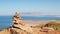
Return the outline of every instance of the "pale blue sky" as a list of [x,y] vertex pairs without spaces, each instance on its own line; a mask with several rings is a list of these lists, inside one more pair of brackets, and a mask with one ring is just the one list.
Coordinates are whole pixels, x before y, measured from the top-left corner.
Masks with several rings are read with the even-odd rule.
[[39,12],[41,14],[48,15],[52,14],[50,15],[60,15],[60,0],[0,0],[0,15],[12,15],[13,13],[14,12],[19,11],[17,12],[24,13],[31,13],[29,12],[34,13],[35,12],[36,13],[37,11],[37,15]]

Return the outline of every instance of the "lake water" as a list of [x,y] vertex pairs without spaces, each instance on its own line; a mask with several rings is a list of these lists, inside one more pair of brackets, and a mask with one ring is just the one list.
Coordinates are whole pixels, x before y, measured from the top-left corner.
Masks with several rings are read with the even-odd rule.
[[[0,16],[0,30],[5,29],[3,28],[7,28],[12,25],[12,16]],[[38,21],[42,21],[53,20],[60,20],[60,17],[40,17],[28,16],[22,16],[22,18],[21,16],[22,20],[31,20]]]

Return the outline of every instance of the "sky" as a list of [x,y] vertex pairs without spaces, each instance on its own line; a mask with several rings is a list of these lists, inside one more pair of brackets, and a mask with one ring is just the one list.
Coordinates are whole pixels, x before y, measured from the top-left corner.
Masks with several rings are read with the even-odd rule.
[[18,12],[23,15],[31,15],[29,14],[34,15],[60,15],[60,0],[0,0],[0,15],[12,15],[16,12]]

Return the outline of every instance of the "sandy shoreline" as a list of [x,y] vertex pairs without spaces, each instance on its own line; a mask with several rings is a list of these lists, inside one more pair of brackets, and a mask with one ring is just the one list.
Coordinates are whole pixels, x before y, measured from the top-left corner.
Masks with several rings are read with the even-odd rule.
[[53,20],[43,21],[39,21],[27,20],[23,20],[24,25],[25,24],[26,24],[30,25],[29,24],[33,25],[44,24],[48,23],[49,22],[54,21],[60,23],[60,20]]
[[48,22],[46,21],[39,21],[27,20],[23,20],[23,23],[27,25],[34,26],[40,24],[46,24]]

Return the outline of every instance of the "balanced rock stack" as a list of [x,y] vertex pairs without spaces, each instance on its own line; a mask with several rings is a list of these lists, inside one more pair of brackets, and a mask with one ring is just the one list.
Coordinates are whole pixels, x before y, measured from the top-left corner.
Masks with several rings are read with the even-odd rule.
[[[27,33],[31,33],[32,32],[32,29],[31,28],[24,25],[24,23],[22,23],[21,17],[19,16],[19,14],[16,12],[16,14],[14,15],[14,17],[13,17],[13,24],[9,30],[11,32],[11,34],[21,34],[21,33],[25,34],[26,33],[27,34]],[[29,31],[28,31],[29,30]],[[23,32],[22,32],[23,31]],[[25,33],[24,32],[25,32]]]
[[21,18],[17,12],[16,13],[13,18],[13,23],[14,25],[12,26],[16,25],[20,25],[18,24],[23,25],[24,25],[22,22]]
[[13,18],[13,23],[16,25],[20,24],[23,25],[21,18],[17,12],[16,13]]

